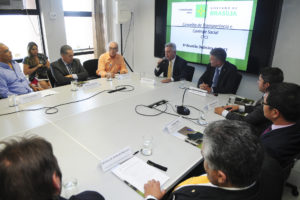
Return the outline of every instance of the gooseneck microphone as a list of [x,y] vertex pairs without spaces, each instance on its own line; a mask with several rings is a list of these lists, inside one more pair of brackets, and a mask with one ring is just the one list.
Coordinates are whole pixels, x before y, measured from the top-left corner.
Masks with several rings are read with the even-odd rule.
[[186,91],[190,89],[189,88],[185,88],[182,99],[182,104],[181,106],[177,106],[177,113],[181,115],[188,115],[190,114],[190,110],[186,107],[184,105],[184,99]]

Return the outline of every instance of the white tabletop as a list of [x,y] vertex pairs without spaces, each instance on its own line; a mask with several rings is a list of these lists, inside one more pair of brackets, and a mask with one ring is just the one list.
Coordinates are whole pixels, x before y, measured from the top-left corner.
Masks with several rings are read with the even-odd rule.
[[[139,195],[110,172],[104,173],[99,166],[99,161],[129,145],[133,151],[140,150],[142,145],[142,136],[147,135],[152,135],[154,139],[153,152],[152,156],[144,156],[140,153],[136,155],[145,161],[150,160],[169,168],[166,173],[170,178],[163,188],[168,189],[177,184],[180,179],[201,161],[202,157],[199,149],[173,136],[162,131],[165,125],[177,117],[164,114],[153,117],[139,116],[135,111],[135,107],[140,104],[148,105],[165,98],[172,106],[181,105],[183,90],[178,87],[183,84],[179,82],[164,84],[160,83],[158,78],[155,86],[143,83],[133,74],[130,79],[107,81],[103,79],[97,79],[101,87],[88,90],[71,91],[70,86],[66,86],[52,89],[59,93],[13,108],[9,108],[5,99],[0,101],[0,113],[10,112],[19,109],[36,108],[46,106],[51,106],[88,97],[102,90],[113,89],[118,85],[132,85],[136,89],[130,92],[102,93],[88,100],[81,102],[59,107],[58,113],[51,115],[44,114],[44,110],[29,112],[24,112],[0,117],[0,123],[1,129],[0,138],[17,135],[34,134],[45,138],[53,144],[54,152],[57,157],[64,177],[76,177],[79,182],[79,190],[95,190],[99,192],[107,199],[120,199],[125,196],[129,199],[143,199]],[[185,105],[190,105],[200,109],[205,105],[217,99],[219,105],[224,105],[227,101],[229,95],[221,95],[217,97],[210,95],[203,97],[187,92],[185,98]],[[207,121],[213,121],[224,118],[215,114],[210,110],[207,114]],[[185,125],[201,131],[205,128],[197,125],[187,120],[183,120]],[[147,115],[155,112],[147,108],[140,108],[139,111]],[[199,111],[191,109],[191,118],[199,118]],[[169,105],[168,112],[174,113]],[[186,87],[192,84],[185,82]],[[163,109],[165,105],[158,107]]]

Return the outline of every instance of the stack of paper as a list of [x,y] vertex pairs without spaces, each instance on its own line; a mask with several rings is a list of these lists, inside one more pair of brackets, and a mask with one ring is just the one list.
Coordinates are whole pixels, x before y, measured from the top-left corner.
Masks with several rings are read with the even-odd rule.
[[169,178],[167,175],[158,169],[151,166],[147,164],[142,160],[139,158],[134,156],[130,159],[113,169],[112,172],[118,177],[125,182],[129,183],[130,184],[140,192],[144,193],[144,186],[148,181],[153,179],[159,181],[162,186]]

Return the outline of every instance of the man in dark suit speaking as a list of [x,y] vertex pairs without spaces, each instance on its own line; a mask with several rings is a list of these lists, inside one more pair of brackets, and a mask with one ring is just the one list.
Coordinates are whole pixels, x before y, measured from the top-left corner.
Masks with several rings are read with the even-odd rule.
[[81,64],[79,59],[73,59],[74,54],[72,48],[68,45],[63,45],[60,50],[61,58],[51,64],[51,71],[56,81],[56,86],[60,86],[69,84],[73,80],[83,81],[87,80],[88,76],[88,74]]
[[203,89],[209,92],[216,93],[235,93],[236,83],[237,70],[236,66],[235,66],[227,61],[226,60],[227,55],[225,50],[221,48],[216,48],[211,50],[210,55],[210,62],[207,67],[206,71],[204,73],[200,78],[197,85],[200,89]]
[[176,55],[176,45],[173,43],[167,43],[165,46],[165,57],[158,62],[158,66],[156,67],[154,72],[155,76],[160,76],[163,72],[163,76],[167,78],[161,81],[163,83],[167,83],[173,81],[178,81],[185,78],[185,73],[187,62],[183,59],[180,57]]

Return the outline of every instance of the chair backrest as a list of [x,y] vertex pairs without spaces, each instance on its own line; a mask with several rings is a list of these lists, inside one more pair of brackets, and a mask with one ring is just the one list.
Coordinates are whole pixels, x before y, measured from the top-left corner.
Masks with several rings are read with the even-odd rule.
[[283,170],[284,174],[284,179],[287,180],[289,176],[292,169],[297,161],[300,160],[300,152],[297,154],[296,154],[284,168]]
[[235,80],[234,86],[235,86],[233,89],[233,94],[237,94],[236,93],[239,87],[240,83],[242,79],[242,74],[241,74],[238,72],[236,72],[234,80]]
[[264,199],[281,200],[283,190],[284,182],[284,173],[282,168],[278,162],[278,161],[269,156],[266,152],[264,158],[264,159],[260,176],[259,175],[259,180],[261,188],[261,198],[258,199]]
[[98,59],[90,59],[92,60],[88,60],[84,62],[83,61],[83,66],[86,70],[88,73],[89,77],[97,77],[96,71],[98,66]]
[[51,70],[49,68],[47,71],[48,78],[53,89],[56,85],[56,81],[52,74]]
[[186,80],[191,82],[192,81],[195,69],[194,67],[187,65],[185,71],[185,78]]

